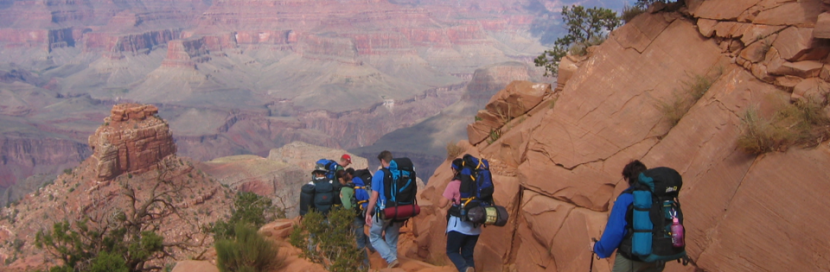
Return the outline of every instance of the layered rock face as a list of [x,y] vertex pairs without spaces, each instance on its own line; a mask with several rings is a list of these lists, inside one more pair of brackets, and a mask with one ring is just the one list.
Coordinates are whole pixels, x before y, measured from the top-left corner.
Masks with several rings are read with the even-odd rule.
[[[35,236],[38,231],[51,229],[53,223],[65,221],[75,225],[77,221],[86,220],[89,227],[99,229],[113,222],[113,216],[124,212],[131,221],[137,210],[152,213],[151,229],[164,238],[164,243],[178,243],[186,246],[170,248],[168,256],[149,265],[161,267],[170,262],[202,255],[212,246],[212,235],[204,231],[204,226],[229,216],[234,192],[195,167],[193,162],[186,158],[177,157],[171,135],[164,120],[156,117],[157,109],[153,106],[134,104],[120,104],[113,107],[111,114],[90,141],[95,153],[74,169],[69,169],[47,184],[37,187],[35,192],[27,195],[15,203],[0,210],[3,216],[0,222],[0,238],[9,245],[16,240],[23,241],[19,247],[0,246],[0,258],[6,263],[0,270],[7,271],[34,271],[61,264],[53,256],[35,247]],[[166,208],[151,206],[151,199],[162,199]]]
[[[813,215],[828,212],[820,197],[828,192],[829,175],[820,169],[830,161],[830,147],[825,140],[813,149],[796,148],[757,156],[744,153],[737,145],[747,109],[758,108],[762,114],[771,114],[779,106],[806,95],[826,95],[822,88],[798,91],[781,83],[796,81],[821,87],[820,69],[806,74],[803,61],[824,68],[827,55],[822,38],[805,29],[815,25],[823,6],[822,2],[716,1],[687,1],[689,8],[669,6],[670,11],[642,14],[616,31],[581,62],[559,92],[549,96],[539,96],[532,86],[521,91],[505,89],[490,101],[481,119],[469,127],[484,127],[500,132],[497,138],[483,140],[479,130],[472,129],[469,140],[458,143],[467,153],[489,159],[496,189],[495,202],[509,209],[511,217],[506,227],[485,227],[476,249],[477,271],[585,271],[591,263],[590,240],[600,236],[616,196],[629,186],[619,174],[626,163],[637,158],[650,167],[669,166],[683,174],[684,185],[679,198],[684,208],[687,252],[696,263],[689,268],[670,262],[665,271],[822,271],[830,267],[830,262],[820,256],[830,253],[830,246],[817,242],[830,238],[819,230],[822,219]],[[444,258],[445,210],[434,207],[452,176],[447,162],[440,166],[418,198],[425,216],[416,217],[414,227],[419,248],[408,253],[423,259]],[[673,127],[660,108],[680,96],[688,96],[689,80],[699,75],[711,79],[711,87]],[[485,118],[507,105],[514,109],[525,109],[528,101],[534,108],[509,114],[510,120],[495,123]],[[594,271],[610,271],[614,259],[593,262]],[[716,19],[714,33],[707,30],[708,19]],[[754,50],[767,39],[763,55]]]
[[94,135],[89,137],[89,144],[93,151],[91,158],[96,162],[96,178],[106,180],[127,172],[140,172],[152,169],[156,164],[158,160],[172,154],[176,154],[176,147],[167,123],[157,116],[158,108],[151,105],[127,104],[120,104],[113,107],[110,117],[104,119],[105,124],[97,130]]

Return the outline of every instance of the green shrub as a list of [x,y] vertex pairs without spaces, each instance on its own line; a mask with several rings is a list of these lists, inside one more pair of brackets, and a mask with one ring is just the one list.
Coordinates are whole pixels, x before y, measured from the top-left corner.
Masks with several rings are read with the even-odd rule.
[[492,130],[491,130],[487,139],[488,144],[491,144],[499,139],[501,135],[501,130],[499,129],[494,129]]
[[216,238],[229,238],[234,236],[234,226],[228,222],[249,224],[258,229],[266,223],[279,218],[285,218],[285,211],[281,208],[275,207],[270,199],[250,192],[238,192],[235,197],[230,219],[227,222],[223,220],[216,221],[213,225],[213,232]]
[[604,40],[606,34],[620,25],[620,20],[615,12],[609,9],[599,7],[587,8],[577,5],[568,6],[564,5],[561,14],[564,25],[568,30],[568,34],[557,39],[551,49],[545,51],[534,60],[536,67],[545,67],[545,76],[554,75],[558,74],[558,66],[561,58],[565,56],[573,45],[581,44],[579,47],[584,49],[591,45],[584,44],[587,42],[596,41],[595,38],[600,38],[600,40]]
[[100,253],[92,262],[89,272],[130,272],[122,256],[112,253],[104,251]]
[[220,271],[225,272],[257,272],[272,271],[281,268],[285,262],[284,258],[279,255],[279,248],[273,243],[267,240],[257,233],[257,229],[248,224],[236,224],[234,227],[235,236],[231,239],[225,239],[219,240],[215,243],[215,247],[217,255],[217,265]]
[[[346,272],[361,271],[363,252],[356,247],[354,236],[351,230],[351,224],[355,217],[354,211],[343,209],[338,207],[330,211],[327,218],[321,214],[312,210],[303,217],[302,222],[292,233],[289,240],[292,245],[302,250],[302,257],[306,258],[313,262],[321,264],[329,271],[338,272]],[[309,242],[313,245],[310,250],[308,245]]]

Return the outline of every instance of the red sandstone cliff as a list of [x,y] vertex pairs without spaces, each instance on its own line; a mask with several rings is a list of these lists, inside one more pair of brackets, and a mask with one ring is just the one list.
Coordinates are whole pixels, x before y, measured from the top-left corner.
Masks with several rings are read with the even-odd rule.
[[[589,239],[600,235],[616,195],[628,187],[619,174],[623,165],[633,158],[641,160],[651,167],[668,166],[677,169],[685,179],[680,197],[686,217],[687,251],[697,265],[686,268],[670,262],[666,271],[824,271],[830,263],[821,256],[830,252],[830,247],[820,241],[830,238],[818,228],[825,225],[817,215],[828,212],[821,197],[829,192],[827,172],[822,170],[830,160],[830,149],[825,140],[816,148],[796,148],[757,156],[747,154],[738,148],[744,114],[752,106],[766,112],[805,95],[825,95],[827,91],[814,86],[824,84],[819,72],[825,66],[827,54],[820,13],[826,6],[820,1],[781,2],[712,0],[708,1],[687,1],[689,6],[676,11],[641,15],[616,31],[583,62],[579,64],[560,92],[548,97],[540,94],[532,83],[515,83],[495,96],[479,116],[483,119],[469,126],[469,140],[458,143],[469,153],[490,160],[496,186],[496,202],[512,212],[507,227],[486,227],[476,249],[477,271],[585,271],[590,263]],[[433,207],[451,176],[446,161],[436,172],[419,196],[423,211],[413,224],[419,247],[408,255],[425,259],[444,258],[444,211]],[[714,80],[708,91],[673,128],[660,110],[693,75],[707,75]],[[504,113],[504,105],[523,110],[507,114],[507,120],[486,118]],[[611,260],[594,261],[595,271],[610,271]],[[500,131],[499,137],[487,140],[482,131]],[[755,50],[762,46],[767,50],[764,55]]]
[[[30,271],[57,264],[57,260],[34,246],[35,233],[39,230],[51,228],[53,223],[65,220],[72,222],[92,217],[91,225],[120,211],[129,211],[134,204],[126,194],[133,191],[139,204],[153,195],[163,197],[176,208],[176,213],[159,214],[158,233],[163,236],[166,242],[185,242],[193,247],[173,249],[164,262],[202,255],[205,250],[212,246],[211,235],[204,232],[203,226],[228,215],[232,192],[193,166],[193,162],[186,158],[180,158],[175,155],[175,144],[165,122],[156,116],[157,110],[154,106],[134,104],[121,104],[113,107],[111,114],[89,140],[94,154],[79,166],[59,176],[54,182],[41,187],[18,202],[0,210],[3,215],[0,225],[0,238],[6,242],[7,246],[0,247],[0,258],[6,262],[1,271]],[[7,245],[16,240],[24,241],[19,249]]]

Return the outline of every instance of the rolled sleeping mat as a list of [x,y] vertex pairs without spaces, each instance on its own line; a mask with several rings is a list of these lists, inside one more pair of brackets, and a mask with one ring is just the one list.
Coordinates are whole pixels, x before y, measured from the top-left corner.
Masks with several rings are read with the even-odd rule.
[[509,215],[506,209],[502,206],[479,206],[472,208],[467,212],[468,220],[471,222],[479,224],[500,226],[505,226],[509,218]]

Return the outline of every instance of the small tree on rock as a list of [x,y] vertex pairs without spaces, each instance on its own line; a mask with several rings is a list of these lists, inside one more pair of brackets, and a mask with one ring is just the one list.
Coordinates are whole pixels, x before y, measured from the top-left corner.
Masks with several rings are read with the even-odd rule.
[[544,52],[534,60],[536,66],[544,67],[546,76],[558,74],[558,66],[562,57],[568,54],[569,49],[574,47],[583,51],[589,46],[599,44],[607,37],[608,33],[620,25],[621,21],[615,12],[609,9],[600,7],[586,8],[582,6],[575,5],[571,6],[564,6],[562,12],[562,19],[568,29],[568,34],[556,40],[552,48]]

